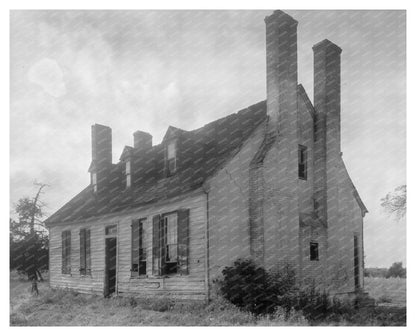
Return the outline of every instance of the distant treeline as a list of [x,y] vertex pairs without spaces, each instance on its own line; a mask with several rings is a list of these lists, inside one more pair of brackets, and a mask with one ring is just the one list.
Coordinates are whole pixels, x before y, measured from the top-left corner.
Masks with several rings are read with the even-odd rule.
[[387,274],[388,268],[365,268],[364,275],[367,277],[380,277],[385,278]]
[[368,277],[389,278],[393,277],[406,278],[406,268],[403,268],[401,261],[396,263],[392,263],[394,264],[389,268],[365,268],[364,273],[365,276]]

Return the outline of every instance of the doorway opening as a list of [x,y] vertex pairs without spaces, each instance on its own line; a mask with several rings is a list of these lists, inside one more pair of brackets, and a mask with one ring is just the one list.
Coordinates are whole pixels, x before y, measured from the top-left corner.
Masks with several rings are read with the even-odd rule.
[[105,279],[104,292],[104,296],[107,297],[116,292],[116,280],[117,276],[116,272],[117,260],[117,237],[105,238]]
[[358,239],[357,235],[354,235],[354,281],[355,289],[357,292],[360,288],[359,273],[359,256]]

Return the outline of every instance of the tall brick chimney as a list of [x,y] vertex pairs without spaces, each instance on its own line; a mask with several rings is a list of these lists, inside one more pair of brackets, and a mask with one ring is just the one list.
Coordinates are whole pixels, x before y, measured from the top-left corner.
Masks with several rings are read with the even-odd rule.
[[320,219],[325,223],[329,222],[329,218],[332,211],[336,217],[337,206],[334,203],[332,206],[328,203],[339,198],[335,194],[336,183],[330,183],[337,180],[337,169],[340,157],[340,56],[342,51],[337,45],[326,39],[313,46],[314,56],[314,104],[316,112],[315,129],[314,158],[314,189],[315,209]]
[[111,168],[112,162],[112,131],[110,127],[97,124],[91,125],[92,143],[92,162],[89,171],[91,174],[91,178],[92,184],[96,184],[98,190],[103,189],[102,187],[106,186],[109,172]]
[[[266,26],[266,42],[267,84],[267,114],[269,115],[271,124],[276,127],[278,132],[283,132],[288,131],[287,124],[294,121],[297,115],[297,24],[299,23],[290,16],[282,11],[278,10],[271,15],[265,18]],[[291,129],[296,129],[296,125],[292,125]]]
[[[270,144],[270,149],[265,159],[260,178],[256,178],[257,185],[263,185],[263,191],[253,197],[261,207],[260,219],[252,220],[252,227],[253,237],[259,236],[252,243],[252,253],[260,263],[263,255],[267,256],[263,263],[267,268],[279,264],[290,263],[294,265],[299,265],[299,219],[297,186],[298,180],[298,156],[297,111],[297,21],[284,12],[277,10],[271,15],[265,18],[266,28],[267,101],[267,112],[269,119],[265,142]],[[278,232],[278,242],[274,239],[276,232]],[[264,242],[262,251],[262,240]],[[257,169],[256,174],[260,174]]]
[[152,135],[146,132],[145,132],[138,130],[133,134],[134,140],[134,148],[144,150],[146,150],[152,147]]

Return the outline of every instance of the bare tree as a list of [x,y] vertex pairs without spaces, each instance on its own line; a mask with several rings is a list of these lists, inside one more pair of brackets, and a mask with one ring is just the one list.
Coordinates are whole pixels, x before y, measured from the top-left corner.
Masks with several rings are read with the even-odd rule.
[[38,187],[36,195],[34,198],[25,197],[20,199],[15,206],[15,211],[18,216],[18,221],[10,219],[10,267],[26,274],[29,278],[34,277],[42,280],[42,276],[40,270],[46,267],[47,263],[47,253],[48,245],[47,230],[42,220],[44,203],[39,200],[44,188],[49,185],[42,183],[37,183],[35,180],[34,185]]
[[403,218],[406,214],[407,201],[406,194],[406,185],[402,185],[398,187],[392,192],[389,192],[385,197],[381,199],[381,206],[389,213],[395,215],[397,219]]

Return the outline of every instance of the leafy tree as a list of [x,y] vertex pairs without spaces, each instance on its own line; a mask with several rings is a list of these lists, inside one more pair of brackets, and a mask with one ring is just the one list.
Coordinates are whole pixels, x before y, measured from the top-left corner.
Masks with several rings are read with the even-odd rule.
[[21,198],[15,206],[15,210],[18,220],[10,219],[10,270],[15,269],[19,272],[26,274],[29,278],[34,277],[42,280],[41,271],[48,268],[48,232],[42,221],[44,204],[40,200],[43,188],[47,186],[46,184],[35,183],[38,188],[36,196],[32,199],[28,197]]
[[398,187],[392,192],[389,192],[385,197],[381,199],[381,206],[389,213],[395,215],[397,219],[400,219],[406,215],[406,209],[407,205],[406,198],[406,185],[402,185]]
[[395,277],[405,278],[406,276],[406,270],[407,269],[403,268],[402,262],[396,262],[392,264],[392,265],[388,270],[386,276],[386,278]]

